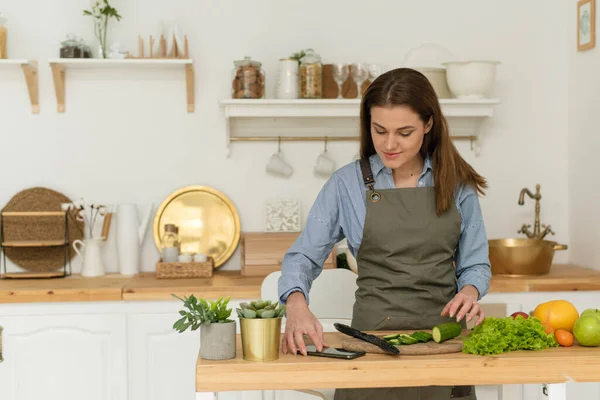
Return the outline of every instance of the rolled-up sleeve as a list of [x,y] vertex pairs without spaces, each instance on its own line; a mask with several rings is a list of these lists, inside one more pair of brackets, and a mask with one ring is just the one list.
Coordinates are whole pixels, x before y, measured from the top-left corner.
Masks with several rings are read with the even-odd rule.
[[279,301],[285,305],[288,295],[295,291],[301,291],[309,303],[309,292],[313,282],[322,271],[324,262],[331,252],[335,244],[344,238],[340,224],[340,199],[337,175],[333,174],[321,189],[307,217],[304,229],[284,256],[282,263],[282,273],[278,282]]
[[458,290],[460,290],[466,285],[473,285],[479,292],[479,300],[488,293],[490,285],[491,273],[491,268],[489,258],[489,252],[488,241],[478,196],[471,186],[466,186],[460,191],[458,204],[460,213],[462,218],[461,233],[455,257],[456,267],[456,272],[458,283]]

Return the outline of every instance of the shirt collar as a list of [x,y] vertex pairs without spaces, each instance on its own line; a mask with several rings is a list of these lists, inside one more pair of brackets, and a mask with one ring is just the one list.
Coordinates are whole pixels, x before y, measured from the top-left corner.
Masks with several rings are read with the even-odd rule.
[[[383,169],[387,173],[391,174],[391,170],[384,165],[381,159],[377,153],[370,156],[370,159],[372,171],[374,176],[377,176]],[[429,170],[433,171],[432,165],[432,161],[430,155],[428,155],[425,157],[423,170],[421,176],[425,174]]]

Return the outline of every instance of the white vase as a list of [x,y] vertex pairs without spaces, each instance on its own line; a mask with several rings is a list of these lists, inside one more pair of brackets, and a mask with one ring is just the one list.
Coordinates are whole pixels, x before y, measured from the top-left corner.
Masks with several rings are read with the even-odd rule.
[[138,221],[137,208],[136,204],[120,204],[117,209],[116,215],[117,225],[117,245],[119,264],[119,271],[122,275],[131,276],[138,274],[140,270],[141,248],[152,209],[152,205],[149,206],[145,216],[141,223]]

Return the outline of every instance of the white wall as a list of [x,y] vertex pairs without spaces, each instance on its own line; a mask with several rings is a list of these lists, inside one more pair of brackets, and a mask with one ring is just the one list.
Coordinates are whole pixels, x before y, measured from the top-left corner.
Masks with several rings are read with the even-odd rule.
[[[600,238],[600,213],[598,209],[600,202],[600,181],[596,164],[600,150],[600,139],[598,135],[598,125],[596,119],[600,105],[600,78],[597,67],[600,61],[600,38],[596,29],[596,47],[590,50],[577,52],[577,21],[576,17],[577,1],[571,0],[567,15],[569,20],[568,64],[569,82],[569,110],[568,121],[569,149],[568,153],[569,165],[568,187],[569,197],[569,221],[571,262],[594,268],[600,268],[600,250],[597,245]],[[596,13],[596,22],[600,23]]]
[[[323,143],[285,143],[282,149],[297,171],[291,180],[280,180],[265,176],[264,165],[277,146],[272,143],[234,143],[231,159],[226,157],[223,116],[216,102],[228,96],[232,62],[247,54],[263,62],[267,75],[267,96],[272,98],[277,60],[302,48],[313,47],[324,57],[324,62],[368,60],[398,66],[409,49],[426,41],[441,44],[462,58],[501,60],[494,96],[502,100],[494,117],[483,125],[482,153],[478,159],[471,154],[468,142],[456,142],[461,152],[489,181],[491,188],[482,202],[489,238],[513,237],[524,222],[534,223],[534,203],[529,200],[523,208],[517,205],[520,188],[542,184],[542,223],[552,224],[559,242],[568,242],[567,143],[566,79],[567,63],[562,51],[566,47],[564,7],[557,2],[537,1],[482,2],[475,0],[418,2],[383,0],[363,2],[305,0],[299,4],[272,0],[202,2],[197,0],[170,2],[154,0],[111,0],[124,18],[119,24],[111,23],[111,36],[137,53],[137,34],[153,34],[160,19],[177,20],[190,41],[190,52],[196,63],[196,113],[186,114],[184,88],[180,72],[127,73],[121,76],[101,71],[68,72],[65,114],[57,114],[48,58],[57,57],[59,44],[69,31],[93,40],[91,21],[80,14],[88,1],[72,0],[0,0],[0,9],[9,19],[9,49],[11,58],[26,57],[40,59],[41,114],[31,115],[20,71],[0,73],[1,187],[0,204],[4,204],[18,191],[38,184],[53,188],[73,197],[107,203],[130,202],[158,204],[174,190],[189,184],[208,184],[226,193],[239,209],[243,231],[263,230],[263,204],[266,199],[285,195],[300,199],[304,218],[324,180],[313,177],[311,167]],[[356,153],[357,143],[334,143],[328,149],[342,166]],[[144,270],[152,270],[157,253],[149,232],[144,247]],[[238,251],[224,268],[239,269]],[[567,261],[567,251],[556,255],[556,262]]]

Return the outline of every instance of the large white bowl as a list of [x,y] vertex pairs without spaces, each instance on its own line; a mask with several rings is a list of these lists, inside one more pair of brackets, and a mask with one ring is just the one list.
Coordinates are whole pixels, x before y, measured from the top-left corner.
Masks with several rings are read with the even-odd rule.
[[456,98],[461,99],[483,99],[488,97],[493,87],[495,82],[497,66],[501,63],[497,61],[454,61],[442,63],[446,68],[447,85]]

